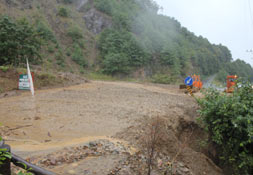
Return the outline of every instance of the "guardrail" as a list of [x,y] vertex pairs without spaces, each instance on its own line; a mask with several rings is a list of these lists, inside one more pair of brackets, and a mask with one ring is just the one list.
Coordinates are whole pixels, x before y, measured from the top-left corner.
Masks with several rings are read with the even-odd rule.
[[49,171],[32,164],[28,162],[23,159],[12,153],[11,153],[11,149],[9,145],[4,144],[4,143],[3,139],[0,143],[0,149],[6,149],[7,152],[10,152],[11,154],[11,159],[6,159],[0,167],[0,175],[11,175],[11,162],[15,165],[23,169],[27,169],[27,170],[35,175],[57,175],[54,173]]

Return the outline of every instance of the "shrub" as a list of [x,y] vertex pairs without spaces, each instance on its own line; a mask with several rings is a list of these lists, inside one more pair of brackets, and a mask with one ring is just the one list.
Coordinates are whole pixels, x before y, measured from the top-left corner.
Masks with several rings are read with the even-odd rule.
[[6,66],[0,66],[0,70],[4,71],[2,72],[7,72],[8,71],[10,67]]
[[77,27],[72,27],[72,29],[71,27],[67,33],[68,36],[72,38],[73,41],[76,41],[83,38],[83,35],[81,29]]
[[69,14],[66,8],[62,7],[61,7],[58,12],[58,15],[64,17],[68,17],[69,15]]
[[67,48],[66,50],[66,54],[67,56],[71,56],[72,51],[71,48]]
[[38,32],[40,34],[41,38],[42,38],[47,41],[51,41],[55,43],[57,43],[57,41],[52,31],[47,25],[40,21],[42,20],[40,19],[36,21],[36,32]]
[[170,84],[174,82],[172,77],[169,76],[164,74],[155,74],[152,78],[152,82],[155,83],[166,84]]
[[54,47],[50,46],[48,46],[47,51],[50,53],[54,53],[55,49]]
[[111,53],[107,55],[106,55],[104,60],[103,61],[103,71],[104,73],[114,75],[118,73],[125,74],[129,73],[130,69],[129,64],[129,60],[127,57],[128,56],[122,53]]
[[113,1],[111,0],[94,0],[94,6],[100,11],[105,13],[109,15],[112,15],[113,11],[113,6],[114,0]]
[[73,54],[71,56],[73,61],[74,61],[78,64],[83,67],[87,67],[88,63],[87,62],[84,58],[83,52],[79,45],[77,44],[75,44],[73,50]]
[[64,67],[65,67],[65,61],[63,60],[65,60],[64,56],[61,51],[57,51],[59,52],[56,54],[56,62],[59,66]]
[[210,90],[205,93],[205,99],[198,99],[198,103],[200,104],[201,108],[200,112],[201,116],[200,120],[201,119],[209,132],[211,141],[216,144],[218,153],[220,160],[221,165],[227,167],[233,167],[229,169],[233,172],[227,172],[230,174],[242,174],[246,175],[252,173],[253,165],[253,97],[253,90],[250,83],[243,83],[241,87],[236,89],[232,95],[222,94],[214,90]]

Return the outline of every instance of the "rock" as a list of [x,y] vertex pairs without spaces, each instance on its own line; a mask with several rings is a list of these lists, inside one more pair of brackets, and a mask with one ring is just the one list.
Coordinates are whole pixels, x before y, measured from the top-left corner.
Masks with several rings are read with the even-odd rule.
[[84,174],[90,174],[90,171],[88,170],[84,170]]
[[77,10],[80,11],[88,2],[88,0],[80,0],[76,1]]
[[189,169],[185,167],[183,168],[179,169],[185,173],[189,172]]
[[105,15],[98,11],[94,8],[93,8],[88,11],[87,11],[83,17],[83,18],[85,21],[87,27],[91,32],[95,34],[99,34],[103,29],[107,28],[111,28],[112,26],[112,22],[110,18],[105,16]]
[[69,170],[68,173],[71,174],[75,174],[75,171],[73,170]]
[[89,145],[91,147],[95,147],[96,145],[96,143],[94,142],[90,142]]
[[40,120],[41,118],[37,116],[33,119],[36,120]]
[[178,164],[180,167],[184,167],[184,164],[180,162],[178,162]]
[[53,157],[50,161],[50,165],[56,165],[56,161]]

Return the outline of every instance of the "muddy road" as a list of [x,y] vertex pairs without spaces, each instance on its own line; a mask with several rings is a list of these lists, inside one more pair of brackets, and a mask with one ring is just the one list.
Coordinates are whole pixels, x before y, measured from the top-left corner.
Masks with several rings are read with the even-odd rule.
[[166,89],[161,87],[130,83],[120,82],[100,82],[96,81],[80,85],[64,88],[37,91],[36,95],[33,99],[28,91],[20,96],[0,99],[0,119],[3,125],[9,132],[5,138],[14,147],[22,144],[23,148],[26,144],[39,145],[42,143],[62,143],[76,139],[83,139],[91,137],[111,136],[134,123],[136,119],[146,116],[155,115],[163,115],[167,113],[178,105],[182,105],[190,104],[191,98],[183,94],[176,94],[177,90],[173,89]]
[[[33,99],[29,92],[23,93],[19,96],[4,98],[0,99],[0,120],[2,124],[1,131],[7,144],[11,145],[13,152],[25,157],[30,157],[38,155],[44,155],[52,153],[64,148],[69,147],[96,140],[108,140],[114,143],[117,142],[122,144],[127,136],[127,128],[136,125],[136,121],[145,120],[146,117],[165,116],[171,121],[171,125],[177,127],[180,118],[184,118],[191,121],[196,115],[196,104],[193,98],[179,91],[177,86],[172,86],[118,82],[91,81],[91,82],[79,85],[68,87],[53,89],[36,91],[36,95]],[[88,169],[85,174],[108,174],[103,168],[104,163],[105,169],[109,169],[104,159],[112,157],[109,161],[112,162],[120,160],[122,156],[112,156],[107,154],[97,160],[91,159],[91,161],[84,160],[91,170]],[[61,166],[49,168],[61,174],[75,174],[75,170],[71,171],[66,164],[66,172],[62,172]],[[101,161],[100,172],[94,173],[92,169]],[[121,132],[120,140],[111,138]],[[76,168],[77,174],[82,174],[80,169]],[[111,163],[112,167],[116,163]],[[74,168],[78,165],[74,163]],[[122,136],[125,132],[126,137]]]

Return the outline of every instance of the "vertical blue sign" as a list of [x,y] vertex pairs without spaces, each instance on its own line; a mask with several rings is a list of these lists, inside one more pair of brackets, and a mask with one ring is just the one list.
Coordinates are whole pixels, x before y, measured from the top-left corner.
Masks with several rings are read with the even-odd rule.
[[190,86],[193,84],[193,80],[189,75],[185,80],[185,82],[184,80],[185,85]]

